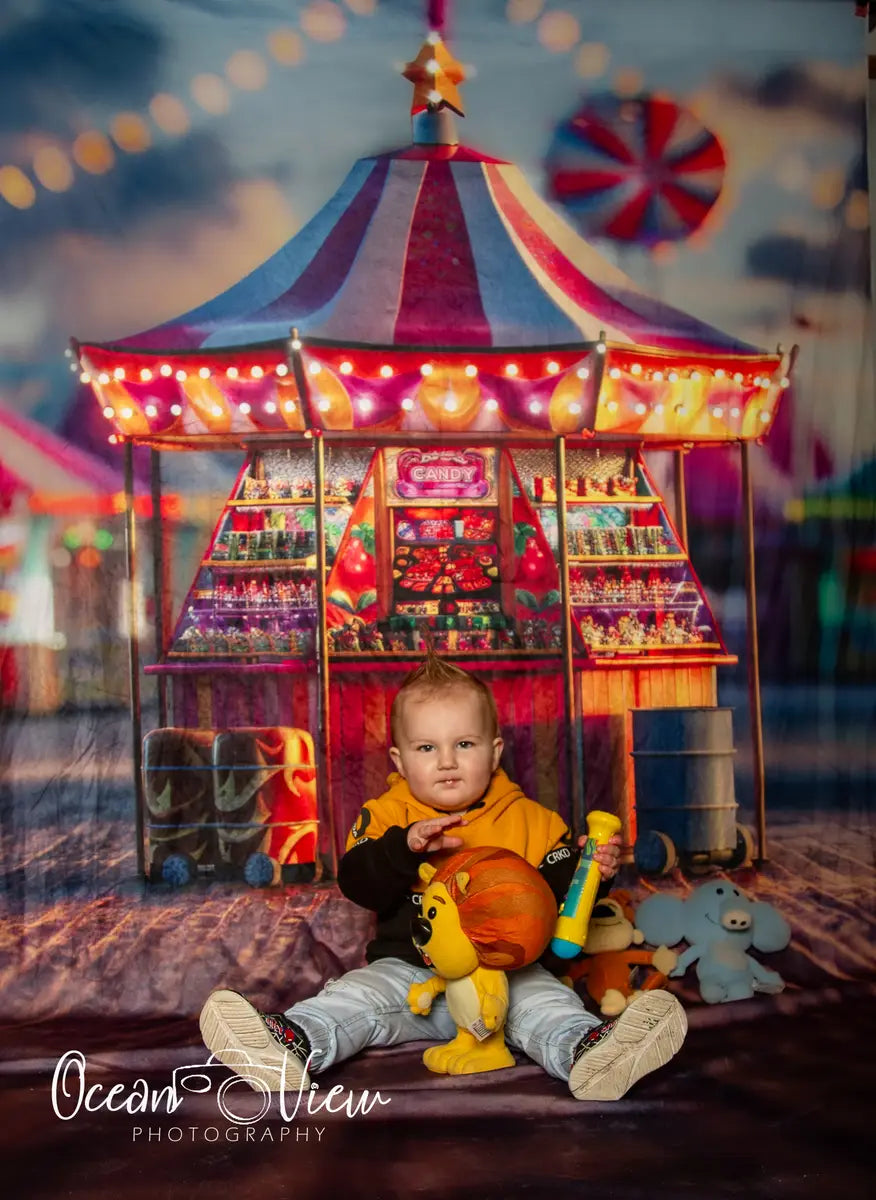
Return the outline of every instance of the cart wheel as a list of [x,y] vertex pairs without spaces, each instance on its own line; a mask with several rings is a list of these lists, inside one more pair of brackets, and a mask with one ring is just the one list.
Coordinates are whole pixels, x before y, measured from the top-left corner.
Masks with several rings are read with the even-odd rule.
[[661,875],[669,873],[677,864],[678,856],[673,841],[666,835],[656,830],[648,830],[638,836],[634,848],[634,859],[637,869],[643,874]]
[[186,854],[175,853],[168,855],[161,866],[161,880],[173,887],[183,887],[193,882],[197,873],[197,867],[193,858]]
[[733,869],[749,865],[753,862],[755,855],[755,843],[753,834],[747,826],[737,823],[736,828],[737,839],[736,844],[726,865],[729,869]]
[[267,887],[275,882],[275,861],[263,852],[255,852],[246,859],[243,871],[245,881],[252,887]]

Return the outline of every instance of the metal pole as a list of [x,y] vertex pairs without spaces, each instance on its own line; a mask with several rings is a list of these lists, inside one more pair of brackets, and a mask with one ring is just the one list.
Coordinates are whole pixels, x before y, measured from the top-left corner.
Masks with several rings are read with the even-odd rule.
[[[156,656],[160,659],[165,654],[166,622],[166,566],[162,509],[162,489],[160,467],[160,453],[153,448],[150,453],[151,511],[152,516],[151,531],[153,566],[153,586],[155,617]],[[168,725],[168,678],[161,675],[158,680],[158,712],[159,726],[163,728]]]
[[567,768],[569,772],[571,809],[571,825],[575,837],[584,829],[584,772],[579,711],[576,694],[574,668],[574,650],[569,582],[567,531],[567,514],[565,490],[566,466],[566,439],[560,435],[555,442],[555,482],[557,514],[558,562],[562,603],[562,644],[567,740]]
[[765,790],[762,714],[759,671],[759,653],[756,594],[754,522],[753,496],[748,443],[743,441],[740,445],[744,518],[746,608],[749,706],[753,757],[753,775],[758,847],[758,864],[767,862]]
[[129,649],[128,663],[129,669],[129,691],[132,735],[132,757],[134,777],[136,852],[138,873],[145,878],[145,849],[144,804],[142,773],[142,715],[139,674],[140,654],[136,592],[136,525],[134,503],[133,444],[128,440],[125,444],[124,463],[125,505],[125,550],[128,597]]
[[687,507],[686,498],[685,459],[686,452],[683,448],[674,450],[674,481],[676,526],[683,550],[687,551],[688,547]]
[[330,694],[329,653],[326,607],[326,588],[327,570],[325,532],[325,457],[324,442],[318,430],[312,432],[314,447],[314,475],[317,598],[317,627],[315,631],[315,650],[317,667],[318,693],[317,709],[319,726],[317,756],[320,793],[323,798],[323,811],[326,815],[330,841],[329,865],[333,879],[337,877],[337,853],[331,767]]

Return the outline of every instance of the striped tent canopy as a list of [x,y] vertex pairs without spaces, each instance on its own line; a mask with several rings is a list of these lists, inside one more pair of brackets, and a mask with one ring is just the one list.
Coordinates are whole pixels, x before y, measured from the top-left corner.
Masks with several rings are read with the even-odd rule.
[[119,346],[151,351],[250,347],[285,342],[294,325],[304,338],[385,347],[439,347],[543,349],[597,341],[602,330],[609,341],[688,351],[755,353],[755,349],[678,310],[650,298],[588,244],[535,193],[518,167],[459,146],[419,147],[359,160],[335,194],[312,221],[274,255],[228,291],[177,319],[119,342]]
[[730,440],[766,434],[790,366],[788,356],[766,353],[648,296],[577,234],[533,190],[518,167],[459,145],[415,145],[400,151],[360,159],[322,210],[271,258],[222,294],[177,319],[111,344],[75,344],[83,368],[117,434],[153,441],[325,428],[346,429],[635,433],[645,439]]

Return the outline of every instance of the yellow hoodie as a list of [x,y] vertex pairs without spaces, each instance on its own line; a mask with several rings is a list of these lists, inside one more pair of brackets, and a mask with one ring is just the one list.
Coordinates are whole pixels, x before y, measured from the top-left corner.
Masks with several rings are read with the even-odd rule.
[[[525,796],[521,790],[500,767],[493,774],[489,788],[482,799],[463,812],[466,823],[447,832],[462,839],[464,847],[494,846],[515,851],[537,869],[546,856],[568,836],[568,827],[559,815]],[[406,780],[400,774],[392,773],[388,778],[388,790],[378,798],[366,802],[347,837],[346,850],[350,850],[364,838],[371,840],[381,837],[390,827],[399,826],[404,830],[416,821],[433,818],[444,813],[416,799],[412,794]],[[430,855],[430,862],[441,857]]]

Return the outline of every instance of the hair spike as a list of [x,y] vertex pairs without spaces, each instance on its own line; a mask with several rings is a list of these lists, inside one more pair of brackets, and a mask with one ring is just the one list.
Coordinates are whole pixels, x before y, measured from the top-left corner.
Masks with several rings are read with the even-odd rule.
[[449,690],[455,687],[464,687],[476,692],[486,707],[493,730],[493,735],[497,736],[499,732],[498,716],[494,698],[490,689],[484,682],[469,672],[440,657],[434,646],[430,630],[426,630],[426,646],[423,661],[406,675],[393,701],[390,715],[391,737],[395,744],[399,717],[406,696],[415,691],[421,691],[431,694]]

